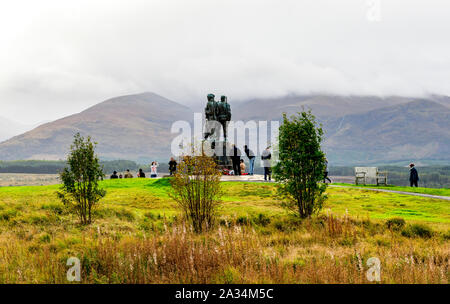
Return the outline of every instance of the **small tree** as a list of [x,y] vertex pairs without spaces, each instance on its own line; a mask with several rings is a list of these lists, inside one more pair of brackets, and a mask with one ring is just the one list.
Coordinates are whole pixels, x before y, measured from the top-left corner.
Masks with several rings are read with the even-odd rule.
[[177,171],[171,181],[174,193],[169,195],[176,201],[181,208],[185,217],[194,228],[195,232],[200,233],[213,227],[215,223],[217,208],[220,202],[221,192],[220,180],[222,173],[213,158],[203,154],[199,156],[184,156],[177,167]]
[[319,183],[324,178],[325,165],[324,160],[325,156],[321,149],[321,144],[323,133],[322,128],[318,126],[313,115],[309,112],[300,112],[297,116],[292,116],[290,121],[283,113],[283,122],[279,130],[279,161],[274,168],[274,178],[281,183],[278,186],[278,192],[280,196],[284,201],[284,206],[295,210],[301,218],[309,217],[315,212],[320,210],[326,197],[323,194],[326,188],[326,184]]
[[104,175],[103,170],[99,163],[99,160],[94,151],[95,143],[91,142],[91,138],[84,139],[78,132],[74,137],[74,141],[70,148],[70,153],[67,159],[68,166],[59,174],[62,181],[61,191],[58,192],[58,196],[70,211],[78,215],[80,221],[83,225],[92,223],[92,213],[93,209],[99,200],[106,195],[106,191],[100,188],[98,182],[103,179]]

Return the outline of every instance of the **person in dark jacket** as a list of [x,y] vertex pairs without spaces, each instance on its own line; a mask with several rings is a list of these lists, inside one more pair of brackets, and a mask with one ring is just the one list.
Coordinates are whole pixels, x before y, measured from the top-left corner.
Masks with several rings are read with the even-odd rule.
[[177,166],[177,163],[173,157],[172,156],[169,162],[169,171],[171,176],[175,174]]
[[418,172],[413,163],[411,163],[410,166],[410,179],[409,177],[410,182],[410,186],[413,187],[413,186],[418,187],[418,183],[419,179]]
[[143,170],[141,169],[139,169],[138,176],[140,178],[145,178],[146,176]]
[[119,178],[116,171],[114,171],[112,175],[111,174],[110,179],[118,179]]
[[245,153],[247,156],[249,160],[249,175],[253,175],[254,174],[254,170],[255,156],[252,150],[249,149],[247,145],[245,145],[244,148]]
[[233,150],[231,158],[232,160],[234,175],[241,175],[240,164],[240,160],[241,152],[233,143]]

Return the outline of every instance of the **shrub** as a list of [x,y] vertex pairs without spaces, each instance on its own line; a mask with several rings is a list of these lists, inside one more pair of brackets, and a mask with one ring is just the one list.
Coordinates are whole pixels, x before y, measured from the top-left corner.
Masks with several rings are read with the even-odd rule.
[[178,169],[171,182],[174,191],[170,195],[179,205],[186,219],[193,227],[197,234],[214,226],[218,205],[222,194],[221,190],[220,179],[222,174],[220,170],[212,157],[207,156],[203,153],[199,156],[185,156],[179,164]]
[[426,225],[422,224],[412,224],[407,227],[403,230],[402,231],[402,235],[408,237],[413,237],[430,238],[433,236],[433,232],[431,228]]
[[405,225],[406,223],[404,219],[402,218],[391,218],[386,221],[386,225],[388,229],[396,231],[400,231]]
[[284,113],[283,115],[283,123],[279,129],[279,161],[274,168],[274,178],[279,182],[278,189],[278,193],[284,202],[283,206],[293,210],[302,218],[310,217],[312,214],[321,210],[323,203],[326,198],[324,192],[326,188],[326,184],[320,184],[324,177],[325,165],[325,156],[321,149],[321,145],[323,134],[322,128],[317,126],[314,116],[309,112],[303,112],[296,116],[292,116],[290,121]]
[[84,225],[92,223],[92,211],[99,200],[106,195],[106,191],[100,188],[98,182],[104,175],[103,170],[100,166],[98,157],[95,155],[94,146],[89,136],[86,141],[78,132],[74,137],[74,141],[70,148],[70,153],[67,159],[68,167],[65,168],[60,175],[63,184],[59,193],[58,191],[58,196],[71,212],[75,213],[80,218],[80,223]]

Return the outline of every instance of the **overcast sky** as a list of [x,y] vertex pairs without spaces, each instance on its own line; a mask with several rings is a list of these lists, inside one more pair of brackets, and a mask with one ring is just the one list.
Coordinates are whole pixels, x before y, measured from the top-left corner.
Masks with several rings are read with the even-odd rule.
[[151,91],[185,104],[204,100],[207,93],[227,94],[230,100],[254,97],[268,97],[294,93],[312,93],[396,95],[416,96],[432,93],[450,95],[450,2],[446,0],[371,0],[311,0],[305,1],[187,0],[71,0],[0,1],[0,116],[24,123],[32,123],[59,118],[82,110],[101,101],[119,95]]

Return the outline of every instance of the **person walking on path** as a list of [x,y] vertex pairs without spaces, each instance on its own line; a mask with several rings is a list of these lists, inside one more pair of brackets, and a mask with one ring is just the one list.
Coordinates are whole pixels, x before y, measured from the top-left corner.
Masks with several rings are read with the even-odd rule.
[[173,176],[175,174],[177,167],[177,163],[173,157],[172,156],[169,162],[169,170],[170,176]]
[[241,151],[233,144],[233,150],[231,158],[232,160],[234,175],[241,175],[240,162]]
[[413,163],[412,163],[408,166],[410,166],[410,175],[409,179],[410,183],[410,186],[413,187],[413,186],[418,187],[418,183],[419,179],[418,172]]
[[157,176],[157,168],[159,164],[155,161],[153,161],[151,165],[151,176],[149,177],[154,178],[158,177]]
[[247,156],[249,160],[249,175],[253,175],[254,174],[254,170],[255,156],[252,150],[249,149],[247,145],[245,145],[244,148],[245,153]]
[[261,156],[262,164],[264,168],[264,180],[267,181],[267,177],[270,182],[271,180],[271,157],[270,146],[263,151],[263,152]]

